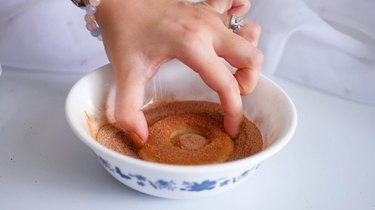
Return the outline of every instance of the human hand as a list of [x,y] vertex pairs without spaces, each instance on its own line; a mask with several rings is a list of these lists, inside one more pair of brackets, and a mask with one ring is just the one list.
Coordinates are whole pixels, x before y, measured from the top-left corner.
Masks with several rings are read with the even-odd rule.
[[[144,100],[144,91],[147,84],[162,64],[172,59],[177,58],[198,73],[205,83],[211,88],[218,93],[224,113],[224,126],[227,132],[231,137],[235,137],[238,133],[243,114],[242,107],[241,95],[246,95],[253,91],[258,79],[260,66],[263,61],[263,56],[260,50],[256,48],[260,33],[260,27],[256,24],[244,19],[244,25],[238,32],[234,33],[228,29],[231,14],[243,15],[248,11],[250,4],[248,0],[208,0],[204,2],[192,3],[187,1],[167,0],[104,0],[98,8],[96,18],[101,28],[103,40],[106,51],[115,73],[116,87],[115,118],[118,125],[130,133],[136,134],[145,142],[148,137],[148,130],[147,123],[142,111]],[[234,76],[221,61],[220,56],[237,69]]]

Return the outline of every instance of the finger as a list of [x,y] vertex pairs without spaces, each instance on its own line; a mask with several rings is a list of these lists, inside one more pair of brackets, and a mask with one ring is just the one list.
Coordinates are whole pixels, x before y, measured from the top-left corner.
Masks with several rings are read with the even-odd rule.
[[241,21],[243,22],[243,26],[238,31],[236,31],[236,34],[244,38],[249,41],[249,42],[255,46],[259,45],[258,44],[261,32],[261,28],[260,25],[254,22],[245,19]]
[[234,75],[240,87],[242,97],[249,94],[253,92],[256,86],[259,79],[259,71],[252,71],[246,68],[239,68],[235,73]]
[[228,134],[233,138],[237,136],[242,119],[243,114],[242,111],[242,103],[239,88],[236,80],[231,73],[221,61],[219,57],[215,53],[212,47],[203,47],[201,46],[189,52],[187,50],[183,55],[179,57],[180,60],[191,68],[198,72],[200,76],[207,85],[212,89],[218,93],[224,113],[224,126]]
[[[255,46],[257,46],[259,41],[261,32],[261,28],[260,25],[254,22],[244,19],[240,22],[242,23],[242,27],[235,31],[236,34],[244,38],[248,41]],[[225,27],[226,30],[232,31],[228,28],[230,28],[231,16],[226,15],[222,15],[221,18]]]
[[225,13],[231,14],[235,13],[239,15],[244,15],[250,8],[250,1],[248,0],[207,0],[206,3],[212,7],[218,12],[222,14],[227,14]]
[[233,67],[237,68],[235,75],[240,88],[241,95],[247,95],[253,91],[257,83],[259,76],[260,67],[263,62],[263,56],[262,52],[258,49],[251,43],[245,39],[229,31],[226,30],[220,33],[223,35],[215,42],[214,46],[216,53],[230,63]]
[[136,145],[143,144],[147,140],[148,136],[148,131],[147,122],[144,115],[142,111],[144,100],[144,92],[145,88],[146,80],[142,74],[144,70],[144,65],[134,62],[126,62],[120,67],[115,67],[116,77],[116,96],[115,113],[116,123],[130,134],[131,138]]
[[232,6],[228,11],[227,13],[230,15],[234,13],[241,16],[245,15],[249,10],[251,6],[250,1],[248,0],[233,0],[233,2]]

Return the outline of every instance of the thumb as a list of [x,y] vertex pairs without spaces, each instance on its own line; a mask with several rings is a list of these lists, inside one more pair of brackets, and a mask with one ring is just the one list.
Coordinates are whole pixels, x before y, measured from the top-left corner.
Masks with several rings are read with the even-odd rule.
[[227,14],[225,13],[231,14],[235,13],[241,16],[245,14],[250,8],[250,1],[248,0],[207,0],[206,3],[212,7],[217,11],[222,14]]

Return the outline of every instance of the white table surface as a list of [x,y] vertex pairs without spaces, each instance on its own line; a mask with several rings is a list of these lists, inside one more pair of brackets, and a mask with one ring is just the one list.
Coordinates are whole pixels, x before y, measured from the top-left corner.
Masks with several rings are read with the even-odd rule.
[[264,162],[260,168],[247,182],[231,191],[210,198],[194,200],[170,200],[157,198],[142,194],[122,185],[108,174],[99,163],[91,150],[78,140],[68,126],[64,114],[64,102],[69,89],[82,75],[76,73],[71,75],[30,72],[5,68],[0,79],[0,210],[17,209],[159,209],[190,209],[298,209],[357,209],[375,209],[375,107],[348,101],[303,87],[278,78],[273,79],[284,88],[294,101],[298,112],[298,126],[294,137],[287,147],[275,156]]

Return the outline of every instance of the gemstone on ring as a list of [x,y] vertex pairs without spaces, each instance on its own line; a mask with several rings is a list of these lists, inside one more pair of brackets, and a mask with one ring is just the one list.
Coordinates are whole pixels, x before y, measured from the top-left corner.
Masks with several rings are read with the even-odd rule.
[[242,17],[237,16],[234,12],[231,16],[230,21],[229,29],[233,31],[234,32],[238,31],[241,27],[243,27]]

